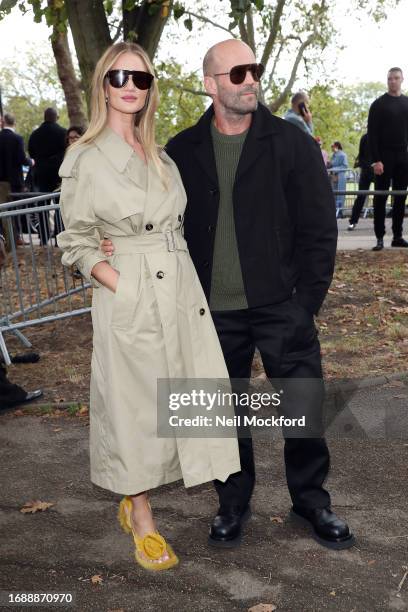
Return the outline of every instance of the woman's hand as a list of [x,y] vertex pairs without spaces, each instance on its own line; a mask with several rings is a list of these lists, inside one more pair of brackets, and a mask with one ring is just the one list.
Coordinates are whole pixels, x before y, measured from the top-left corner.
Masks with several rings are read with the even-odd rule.
[[108,257],[112,255],[115,249],[114,245],[110,239],[104,238],[100,243],[100,248],[104,255],[108,256]]

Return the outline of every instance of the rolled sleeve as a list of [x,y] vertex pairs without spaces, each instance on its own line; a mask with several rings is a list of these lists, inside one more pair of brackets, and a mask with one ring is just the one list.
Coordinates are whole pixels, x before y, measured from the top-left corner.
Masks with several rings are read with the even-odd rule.
[[62,264],[66,266],[76,265],[83,276],[95,288],[102,286],[91,274],[93,268],[97,263],[108,260],[100,249],[100,244],[103,234],[102,224],[96,217],[94,211],[93,182],[91,174],[78,159],[69,176],[63,176],[62,180],[60,202],[61,214],[65,230],[57,235],[57,243],[63,252]]

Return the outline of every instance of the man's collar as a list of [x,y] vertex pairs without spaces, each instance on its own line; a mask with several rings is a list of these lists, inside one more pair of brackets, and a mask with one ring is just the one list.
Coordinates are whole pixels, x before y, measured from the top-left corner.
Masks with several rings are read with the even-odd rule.
[[108,126],[106,126],[100,134],[95,139],[95,144],[98,148],[118,171],[122,173],[125,169],[134,151],[132,147],[127,142]]
[[4,126],[3,129],[5,129],[9,130],[13,132],[15,132],[15,128],[10,126]]
[[[268,108],[261,103],[258,103],[258,109],[252,113],[252,120],[249,132],[254,135],[255,138],[262,138],[272,133],[279,131],[278,123]],[[214,115],[214,107],[213,103],[206,111],[194,127],[191,133],[192,140],[199,141],[206,139],[210,130],[211,122]],[[271,122],[271,116],[273,119]]]

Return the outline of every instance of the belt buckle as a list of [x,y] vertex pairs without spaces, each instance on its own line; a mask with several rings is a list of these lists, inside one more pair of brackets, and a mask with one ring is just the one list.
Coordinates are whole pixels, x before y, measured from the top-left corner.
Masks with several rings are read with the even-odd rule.
[[167,243],[167,247],[169,252],[173,252],[177,250],[176,245],[176,243],[173,230],[168,230],[165,234]]

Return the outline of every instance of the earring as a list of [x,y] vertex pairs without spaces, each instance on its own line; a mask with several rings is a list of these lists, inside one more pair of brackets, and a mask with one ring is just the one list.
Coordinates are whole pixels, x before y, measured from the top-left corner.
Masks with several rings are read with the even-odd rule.
[[108,98],[106,95],[105,99],[105,103],[108,104]]

